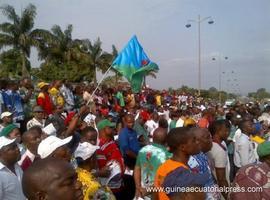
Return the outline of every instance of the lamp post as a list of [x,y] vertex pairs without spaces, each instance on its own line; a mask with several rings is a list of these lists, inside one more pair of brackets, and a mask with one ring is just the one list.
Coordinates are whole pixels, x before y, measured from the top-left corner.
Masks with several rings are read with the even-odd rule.
[[198,14],[198,19],[196,20],[188,20],[188,22],[190,23],[186,24],[186,28],[190,28],[191,26],[190,22],[194,22],[197,23],[198,27],[198,94],[200,97],[201,83],[201,48],[200,29],[201,23],[209,19],[208,24],[213,24],[214,22],[210,16],[209,17],[201,18],[200,14],[199,16]]
[[[218,70],[219,72],[218,71],[219,75],[219,101],[221,104],[221,55],[219,52],[218,57]],[[223,60],[227,60],[229,58],[226,56],[222,57],[225,59]],[[213,57],[212,60],[215,61],[216,59],[217,58]]]

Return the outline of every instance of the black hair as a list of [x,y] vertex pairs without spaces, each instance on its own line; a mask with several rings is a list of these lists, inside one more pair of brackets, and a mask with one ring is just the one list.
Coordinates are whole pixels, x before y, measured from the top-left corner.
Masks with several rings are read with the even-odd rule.
[[208,129],[212,136],[214,136],[218,131],[221,127],[225,126],[226,128],[230,128],[231,126],[229,121],[227,120],[223,120],[224,119],[220,120],[217,120],[213,122],[209,125]]
[[25,143],[27,142],[27,139],[30,134],[36,132],[41,135],[42,134],[42,130],[40,126],[34,126],[30,128],[25,132],[23,133],[22,138],[22,142]]
[[246,123],[252,121],[250,120],[242,120],[241,122],[240,120],[239,127],[241,131],[244,131],[246,124]]
[[232,115],[234,114],[230,112],[226,114],[226,119],[231,121],[234,115]]
[[0,90],[5,89],[6,89],[8,82],[7,80],[3,79],[1,79],[0,82]]
[[41,127],[36,125],[37,126],[34,126],[28,129],[28,132],[36,131],[40,133],[41,134],[42,134],[42,130]]
[[162,118],[161,118],[158,123],[159,125],[159,127],[167,129],[168,127],[168,121],[166,119]]
[[170,152],[174,153],[177,149],[178,149],[179,145],[186,144],[189,136],[190,135],[189,133],[191,129],[186,127],[179,127],[171,130],[170,131],[168,134],[167,139],[167,143],[170,149]]
[[85,136],[88,132],[97,132],[97,130],[91,126],[89,126],[85,128],[81,131],[81,136]]

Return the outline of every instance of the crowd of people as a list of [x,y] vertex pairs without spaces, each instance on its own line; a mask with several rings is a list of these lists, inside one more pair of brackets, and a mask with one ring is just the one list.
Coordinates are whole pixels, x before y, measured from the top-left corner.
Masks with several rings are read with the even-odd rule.
[[270,199],[270,107],[267,103],[251,102],[245,104],[238,102],[231,106],[182,92],[159,91],[144,87],[140,93],[135,94],[128,88],[120,85],[110,88],[105,85],[96,90],[92,85],[84,83],[72,84],[67,81],[56,80],[51,83],[39,82],[35,84],[28,78],[24,78],[18,82],[13,80],[0,80],[0,196],[0,200],[38,200],[42,199],[59,200],[75,200],[80,199],[89,200],[115,200],[149,199],[164,200],[168,199],[193,200],[219,200],[223,199],[242,200],[255,200]]

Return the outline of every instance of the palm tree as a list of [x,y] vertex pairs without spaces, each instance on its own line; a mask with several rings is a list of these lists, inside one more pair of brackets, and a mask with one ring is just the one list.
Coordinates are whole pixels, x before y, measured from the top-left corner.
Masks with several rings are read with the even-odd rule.
[[[119,78],[120,80],[122,76],[116,69],[112,68],[111,69],[115,74],[115,84],[116,86],[119,80]],[[114,60],[118,55],[118,51],[116,47],[114,46],[116,45],[112,45],[112,54],[111,52],[112,58],[112,63]]]
[[89,56],[90,62],[90,67],[93,71],[94,77],[94,81],[93,81],[95,85],[97,84],[97,80],[96,73],[97,70],[101,70],[103,74],[104,73],[107,71],[111,64],[112,56],[112,55],[108,53],[103,51],[101,47],[102,42],[101,41],[99,37],[96,41],[92,44],[90,40],[84,40],[83,43],[83,47],[85,51],[85,53]]
[[43,40],[40,46],[39,50],[39,58],[45,60],[45,63],[42,64],[42,66],[56,66],[56,68],[60,68],[62,72],[59,78],[78,79],[82,75],[82,71],[84,74],[86,73],[82,66],[78,66],[80,65],[89,63],[88,59],[85,54],[81,48],[82,44],[82,41],[77,39],[73,40],[72,35],[73,26],[70,23],[63,31],[60,26],[54,25],[51,29],[51,34],[52,36],[50,41]]
[[11,22],[5,22],[0,25],[0,50],[4,47],[11,47],[20,51],[20,54],[22,66],[21,71],[23,77],[29,77],[29,72],[26,64],[30,55],[30,51],[32,46],[38,47],[40,38],[44,37],[44,38],[50,35],[48,31],[40,29],[33,29],[34,25],[34,20],[36,16],[36,7],[32,4],[30,4],[22,11],[21,16],[18,16],[15,11],[14,7],[7,5],[0,7],[3,13],[7,18]]

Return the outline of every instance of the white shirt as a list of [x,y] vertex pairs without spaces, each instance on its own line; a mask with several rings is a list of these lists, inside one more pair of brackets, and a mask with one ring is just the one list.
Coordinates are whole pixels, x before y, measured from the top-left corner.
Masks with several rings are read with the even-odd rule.
[[179,118],[176,123],[176,127],[183,127],[184,125],[184,120],[181,118]]
[[158,123],[151,119],[152,120],[148,120],[145,124],[145,125],[147,128],[148,133],[152,136],[155,129],[158,128]]
[[236,138],[234,152],[234,164],[239,168],[244,166],[248,164],[254,163],[256,162],[255,153],[255,148],[254,144],[250,141],[250,139],[246,134],[242,133],[241,133],[240,137]]
[[241,129],[238,128],[235,133],[233,139],[232,139],[234,143],[235,143],[238,138],[239,140],[239,136],[240,138],[242,131],[241,133]]
[[16,175],[12,172],[4,165],[0,162],[0,199],[3,200],[24,200],[26,199],[23,194],[21,182],[23,173],[22,169],[16,163],[14,166]]
[[227,149],[226,143],[223,140],[221,144],[225,147],[226,150],[225,150],[218,144],[214,142],[213,143],[212,149],[208,152],[209,164],[213,174],[216,180],[217,180],[217,178],[215,168],[225,168],[225,173],[228,184],[230,183],[229,175],[230,173],[230,166]]
[[36,126],[38,126],[42,128],[44,128],[45,124],[45,120],[42,120],[42,123],[36,119],[34,118],[33,118],[27,122],[27,129],[28,131],[31,127]]
[[1,123],[0,125],[0,132],[5,128]]

